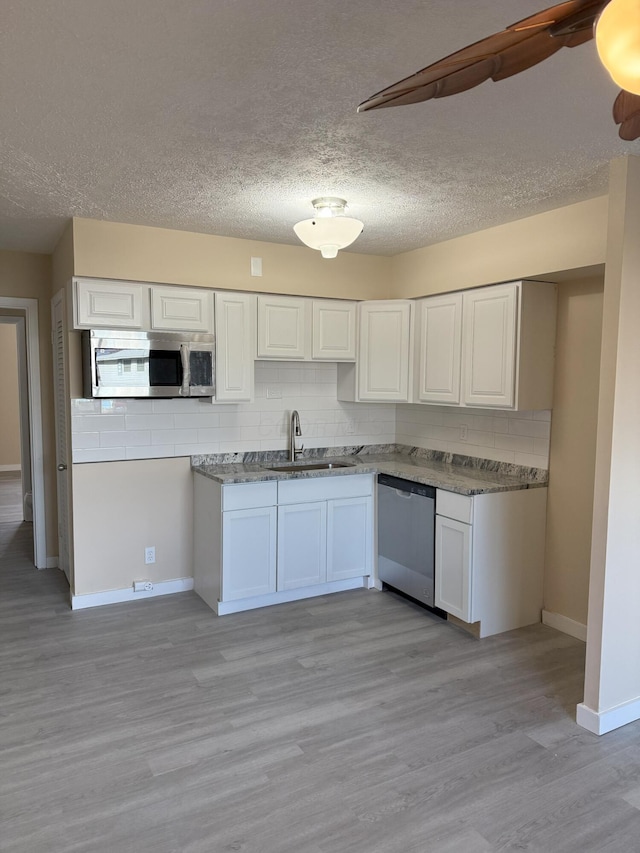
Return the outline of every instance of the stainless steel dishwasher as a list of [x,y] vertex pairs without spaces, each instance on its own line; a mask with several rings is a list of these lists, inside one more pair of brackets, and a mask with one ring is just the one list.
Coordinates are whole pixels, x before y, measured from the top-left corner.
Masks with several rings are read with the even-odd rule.
[[408,481],[381,473],[378,477],[378,576],[383,583],[407,595],[441,615],[446,615],[434,607],[435,561],[435,488]]

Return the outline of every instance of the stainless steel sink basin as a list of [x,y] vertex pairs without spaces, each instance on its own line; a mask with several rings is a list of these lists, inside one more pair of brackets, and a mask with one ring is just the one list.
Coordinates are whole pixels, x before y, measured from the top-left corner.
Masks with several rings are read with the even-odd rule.
[[312,463],[296,463],[270,466],[269,470],[277,471],[286,473],[290,473],[320,470],[329,470],[353,467],[353,463],[331,462],[316,462]]

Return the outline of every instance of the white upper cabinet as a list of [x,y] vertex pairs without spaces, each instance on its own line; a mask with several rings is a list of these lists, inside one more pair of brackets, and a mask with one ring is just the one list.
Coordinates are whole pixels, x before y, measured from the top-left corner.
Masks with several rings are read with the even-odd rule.
[[515,372],[517,329],[518,288],[515,283],[469,291],[463,294],[464,328],[464,401],[466,405],[510,408],[514,407],[515,391]]
[[176,331],[187,331],[209,333],[213,331],[213,303],[211,291],[204,289],[190,289],[179,287],[165,287],[151,286],[151,328],[155,330]]
[[417,303],[414,400],[421,403],[524,410],[552,409],[555,344],[557,288],[553,283],[522,281],[422,299]]
[[557,286],[544,282],[523,281],[463,292],[463,404],[471,406],[528,410],[551,409],[553,404],[553,385],[555,350]]
[[314,300],[312,304],[312,358],[317,360],[340,361],[355,361],[356,355],[356,303],[337,300]]
[[361,302],[358,307],[358,317],[359,335],[357,365],[338,365],[338,399],[347,401],[408,402],[411,370],[410,350],[412,302],[405,300]]
[[256,295],[230,292],[216,292],[215,297],[216,363],[216,402],[235,402],[252,400],[254,395],[254,361],[256,357],[255,337],[256,319]]
[[418,328],[417,341],[418,363],[416,372],[417,382],[417,401],[453,405],[460,404],[461,337],[462,333],[462,293],[453,293],[446,295],[425,299],[417,303],[418,314],[417,318]]
[[143,325],[143,297],[146,291],[142,284],[77,278],[74,282],[75,286],[74,299],[74,327],[79,328],[115,328],[140,329]]
[[301,360],[309,357],[308,353],[310,341],[311,311],[310,301],[304,298],[258,295],[258,334],[257,357],[261,359],[278,359]]

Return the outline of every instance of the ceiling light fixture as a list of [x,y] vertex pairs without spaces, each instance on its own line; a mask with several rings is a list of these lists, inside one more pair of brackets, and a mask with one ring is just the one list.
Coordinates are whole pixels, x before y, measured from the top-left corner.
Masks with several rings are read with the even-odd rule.
[[640,2],[636,0],[610,0],[601,13],[595,24],[595,37],[597,50],[601,61],[616,84],[626,91],[640,96]]
[[294,231],[300,240],[309,247],[320,251],[323,258],[335,258],[340,250],[352,244],[363,230],[363,224],[360,220],[345,216],[347,204],[345,200],[334,197],[322,197],[311,201],[317,215],[313,218],[301,221],[294,225]]

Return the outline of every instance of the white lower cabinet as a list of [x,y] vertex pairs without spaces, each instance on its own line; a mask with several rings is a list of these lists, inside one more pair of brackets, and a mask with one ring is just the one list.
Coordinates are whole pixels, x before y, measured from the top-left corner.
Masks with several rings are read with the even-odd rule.
[[547,488],[531,488],[515,491],[477,495],[472,497],[436,490],[435,605],[466,623],[476,623],[478,636],[488,636],[539,622],[541,617],[543,584]]
[[370,584],[373,565],[373,475],[363,474],[222,485],[200,474],[194,474],[194,589],[220,615]]
[[281,506],[278,510],[278,589],[286,590],[315,585],[326,582],[327,524],[327,505],[324,501]]
[[276,535],[277,511],[275,506],[264,507],[222,512],[222,570],[221,599],[227,601],[272,593],[276,591]]
[[435,537],[436,563],[438,569],[435,576],[436,585],[435,592],[435,602],[436,606],[464,621],[469,623],[473,622],[471,607],[471,525],[436,515]]
[[328,581],[332,581],[368,575],[371,569],[372,561],[373,531],[373,499],[370,495],[350,498],[332,500],[327,503],[327,567],[326,576]]

